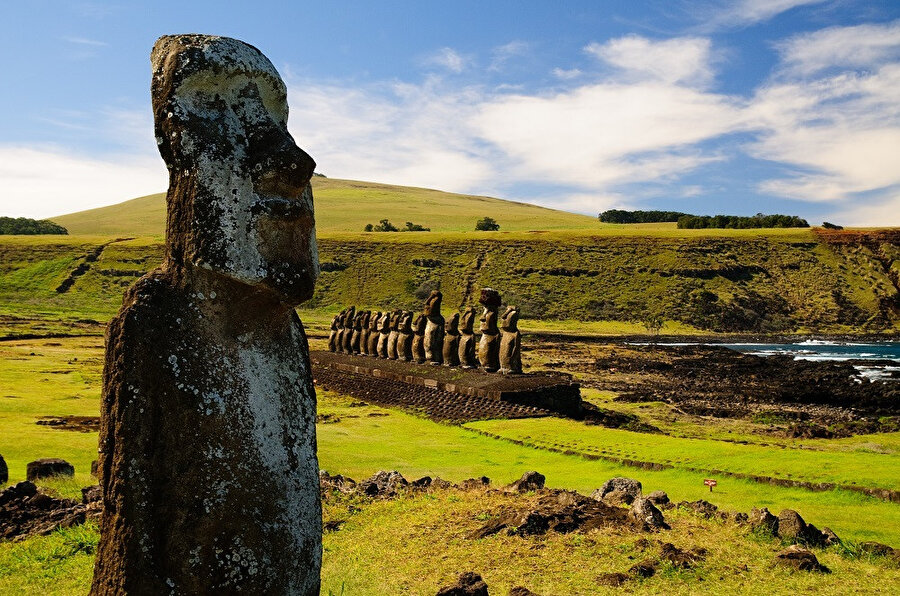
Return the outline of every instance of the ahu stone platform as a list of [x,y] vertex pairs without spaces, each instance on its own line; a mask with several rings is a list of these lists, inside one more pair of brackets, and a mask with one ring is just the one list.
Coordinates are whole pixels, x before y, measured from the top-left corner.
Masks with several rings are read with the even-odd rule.
[[415,364],[402,361],[370,358],[323,351],[311,351],[311,357],[316,383],[324,388],[337,391],[377,404],[400,407],[422,413],[435,420],[461,422],[483,419],[537,417],[558,414],[575,417],[581,416],[581,402],[579,385],[566,376],[549,373],[536,373],[524,375],[501,375],[483,372],[479,370]]

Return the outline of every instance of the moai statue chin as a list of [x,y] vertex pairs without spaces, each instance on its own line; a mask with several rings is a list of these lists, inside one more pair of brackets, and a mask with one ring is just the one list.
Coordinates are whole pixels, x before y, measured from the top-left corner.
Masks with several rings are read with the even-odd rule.
[[343,313],[341,313],[334,316],[331,322],[328,343],[329,351],[336,352],[337,350],[338,337],[340,332],[339,326],[341,317]]
[[460,366],[459,350],[460,338],[459,325],[460,317],[459,313],[455,313],[447,322],[443,346],[443,364],[446,366]]
[[341,351],[347,354],[352,354],[352,340],[356,315],[355,306],[350,306],[347,310],[345,317],[345,321],[344,328],[341,335]]
[[424,346],[426,361],[433,365],[440,365],[443,361],[443,348],[445,321],[441,313],[442,293],[438,290],[433,290],[426,301],[423,312],[426,319]]
[[498,309],[501,303],[500,295],[497,291],[490,288],[486,288],[481,291],[480,303],[485,307],[480,320],[481,337],[478,346],[478,359],[482,368],[488,372],[496,372],[500,367],[499,357],[500,343],[500,337],[498,327]]
[[399,359],[409,363],[413,358],[412,344],[414,336],[412,326],[413,313],[409,311],[403,311],[400,322],[397,349]]
[[382,313],[379,311],[371,315],[369,322],[368,349],[367,355],[371,357],[378,357],[378,350],[377,346],[380,335],[379,330]]
[[360,326],[359,353],[364,356],[368,356],[369,352],[368,342],[370,333],[370,321],[372,314],[371,310],[363,311]]
[[412,358],[415,363],[423,365],[426,361],[426,355],[424,343],[427,323],[427,318],[422,314],[419,313],[412,324],[413,333],[412,346]]
[[384,312],[379,321],[379,336],[378,336],[376,353],[377,357],[387,359],[388,357],[388,343],[390,331],[391,316],[391,312]]
[[474,324],[478,316],[477,310],[474,306],[470,306],[463,312],[460,323],[460,333],[458,351],[459,363],[464,369],[477,368],[479,364],[477,359],[476,340],[474,333]]
[[351,340],[351,353],[355,355],[361,354],[362,321],[365,315],[364,311],[358,311],[354,319]]
[[319,594],[322,528],[315,427],[316,404],[306,337],[294,307],[311,298],[318,271],[312,192],[308,183],[316,165],[287,132],[286,87],[268,59],[254,47],[233,39],[199,35],[160,37],[151,53],[153,110],[158,148],[169,170],[165,264],[145,276],[126,292],[120,312],[109,322],[102,392],[99,469],[104,505],[91,594]]
[[499,354],[500,368],[500,372],[504,374],[522,374],[521,349],[521,335],[518,329],[517,325],[519,317],[519,310],[517,306],[509,305],[501,317],[500,333],[501,337]]
[[388,352],[388,358],[394,360],[398,359],[398,350],[399,328],[402,316],[402,310],[396,310],[391,314],[390,321],[390,330],[388,338],[388,344],[387,348]]

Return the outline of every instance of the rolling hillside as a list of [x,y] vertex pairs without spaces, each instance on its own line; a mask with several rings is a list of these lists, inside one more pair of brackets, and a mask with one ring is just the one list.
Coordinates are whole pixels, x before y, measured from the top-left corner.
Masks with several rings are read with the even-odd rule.
[[[550,230],[606,227],[592,217],[489,197],[463,195],[428,189],[319,177],[314,177],[313,184],[316,207],[317,231],[321,233],[342,232],[361,232],[367,223],[376,224],[385,217],[400,228],[408,221],[428,227],[437,232],[472,231],[478,219],[488,215],[497,220],[503,231]],[[70,234],[153,236],[165,234],[165,193],[156,193],[110,206],[57,216],[49,219],[67,228]]]

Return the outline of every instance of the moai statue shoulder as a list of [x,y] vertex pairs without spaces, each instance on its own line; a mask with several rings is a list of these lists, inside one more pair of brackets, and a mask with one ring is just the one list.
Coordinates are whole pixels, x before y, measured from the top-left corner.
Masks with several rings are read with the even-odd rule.
[[368,343],[370,331],[370,320],[373,313],[369,310],[365,310],[362,314],[360,329],[359,354],[364,356],[368,354]]
[[425,339],[423,341],[426,360],[433,365],[440,365],[443,361],[443,345],[445,325],[445,321],[441,313],[442,293],[438,290],[433,290],[426,301],[423,312],[426,319]]
[[486,288],[481,291],[480,302],[484,308],[480,321],[481,336],[478,346],[478,358],[482,369],[488,372],[496,372],[500,367],[499,357],[500,343],[500,338],[498,326],[498,309],[501,303],[499,292],[490,288]]
[[362,322],[365,315],[364,311],[358,311],[354,319],[353,329],[351,337],[351,353],[355,355],[360,354],[361,350],[362,326]]
[[409,311],[404,311],[401,318],[399,330],[398,346],[397,349],[399,359],[409,363],[413,358],[412,344],[414,335],[412,328],[413,313]]
[[509,305],[501,317],[501,325],[500,329],[501,337],[499,358],[500,360],[500,372],[504,374],[522,374],[521,349],[521,335],[518,329],[517,325],[519,317],[519,310],[517,306]]
[[355,306],[350,306],[347,311],[344,329],[341,336],[342,346],[342,351],[347,354],[352,354],[352,338],[356,315]]
[[387,349],[388,353],[388,358],[394,360],[398,359],[398,350],[397,348],[399,336],[399,329],[402,312],[401,310],[396,310],[391,314],[390,323],[390,332],[389,332]]
[[377,311],[372,314],[369,320],[368,343],[368,348],[367,355],[371,357],[377,357],[377,347],[379,336],[380,336],[379,332],[380,320],[382,315],[381,311]]
[[459,313],[455,313],[447,320],[443,346],[443,364],[446,366],[459,366],[460,362],[459,356],[460,334],[458,327],[460,319]]
[[340,321],[343,313],[339,313],[332,318],[328,342],[329,351],[333,352],[337,352],[337,343],[340,330]]
[[464,368],[477,368],[479,365],[477,358],[476,339],[474,332],[474,324],[478,317],[478,311],[474,306],[470,306],[462,314],[460,325],[460,335],[458,351],[460,365]]
[[427,318],[422,314],[418,314],[412,324],[413,330],[412,351],[413,361],[418,364],[424,364],[426,361],[426,356],[424,343],[425,339],[425,332],[427,324]]
[[377,357],[387,359],[388,357],[388,341],[390,333],[391,315],[391,311],[387,311],[382,314],[379,323],[379,335],[377,345]]

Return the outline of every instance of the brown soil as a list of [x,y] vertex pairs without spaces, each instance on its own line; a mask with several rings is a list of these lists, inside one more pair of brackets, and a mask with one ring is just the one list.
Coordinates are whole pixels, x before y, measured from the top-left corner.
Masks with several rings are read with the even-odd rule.
[[64,416],[62,417],[43,417],[35,422],[39,425],[50,426],[57,429],[80,432],[99,432],[100,422],[99,417],[93,416]]

